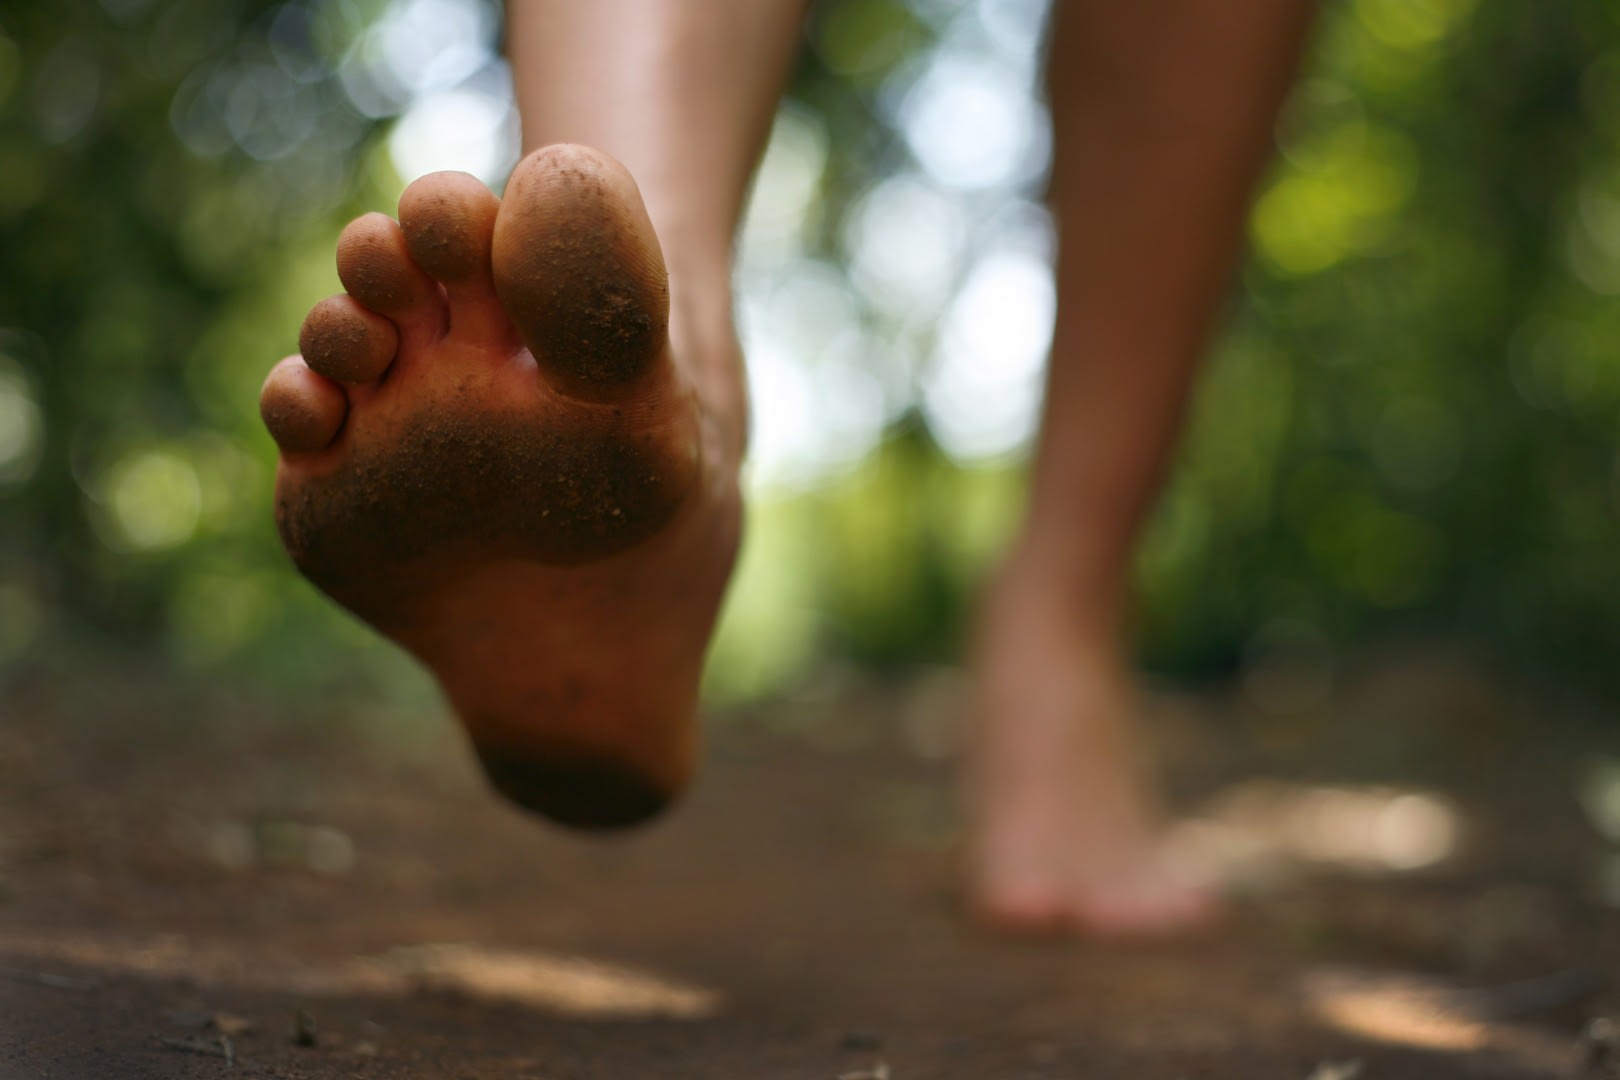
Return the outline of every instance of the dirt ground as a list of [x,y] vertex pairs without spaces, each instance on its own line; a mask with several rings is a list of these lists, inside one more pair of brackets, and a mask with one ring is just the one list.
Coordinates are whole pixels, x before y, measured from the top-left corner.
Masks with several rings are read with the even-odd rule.
[[577,1078],[718,1077],[895,1080],[930,1077],[1386,1080],[1456,1076],[1620,1076],[1620,999],[1607,977],[1620,973],[1620,911],[1604,901],[1603,875],[1618,864],[1575,795],[1595,773],[1600,725],[1538,722],[1572,709],[1499,688],[1467,665],[1444,658],[1370,664],[1321,693],[1287,675],[1197,696],[1158,696],[1149,719],[1180,803],[1202,817],[1185,843],[1234,867],[1240,893],[1222,930],[1195,941],[1144,946],[997,937],[962,918],[956,875],[960,826],[953,796],[960,676],[936,671],[900,685],[844,684],[800,699],[715,716],[707,772],[691,800],[657,827],[624,837],[581,838],[527,820],[488,794],[447,721],[356,719],[351,709],[298,717],[223,698],[21,683],[0,705],[0,1078]]

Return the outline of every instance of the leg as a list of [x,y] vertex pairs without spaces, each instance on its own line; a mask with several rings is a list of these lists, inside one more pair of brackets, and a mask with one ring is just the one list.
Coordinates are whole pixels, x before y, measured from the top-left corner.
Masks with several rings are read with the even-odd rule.
[[1253,182],[1267,155],[1274,115],[1291,78],[1312,12],[1305,0],[1267,0],[1237,7],[1196,0],[1136,4],[1074,0],[1059,4],[1051,41],[1050,85],[1056,138],[1051,200],[1060,226],[1059,311],[1027,520],[988,598],[978,654],[978,752],[973,780],[978,819],[973,887],[986,916],[1010,925],[1070,924],[1105,933],[1169,930],[1201,919],[1211,906],[1205,893],[1175,879],[1156,852],[1160,824],[1130,739],[1131,683],[1122,645],[1130,566],[1139,528],[1158,491],[1181,421],[1187,391],[1231,271]]
[[430,666],[466,728],[493,784],[520,804],[568,823],[599,826],[629,824],[656,812],[685,785],[695,761],[695,700],[706,644],[736,550],[740,512],[736,478],[746,427],[741,361],[731,324],[730,249],[749,174],[762,145],[799,24],[798,3],[528,0],[512,6],[512,50],[527,141],[537,149],[514,170],[503,201],[465,174],[439,173],[414,182],[401,198],[398,223],[377,213],[354,221],[339,240],[338,268],[347,293],[316,305],[300,336],[301,353],[271,371],[260,405],[279,448],[276,522],[300,571],[339,602]]

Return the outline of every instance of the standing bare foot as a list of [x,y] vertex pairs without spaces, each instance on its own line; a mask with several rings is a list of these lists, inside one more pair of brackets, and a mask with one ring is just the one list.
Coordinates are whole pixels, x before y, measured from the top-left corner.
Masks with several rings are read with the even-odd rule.
[[1109,632],[1092,633],[1059,598],[1044,574],[1015,563],[999,579],[984,610],[976,659],[975,744],[971,778],[974,824],[970,885],[976,913],[995,926],[1016,930],[1074,930],[1106,936],[1170,935],[1202,926],[1217,908],[1210,889],[1178,872],[1164,855],[1162,822],[1130,732],[1137,706],[1132,681]]
[[663,256],[634,181],[618,162],[591,148],[556,144],[528,156],[513,173],[503,202],[469,175],[442,172],[417,180],[401,197],[399,223],[377,213],[353,221],[338,243],[338,269],[347,293],[316,304],[303,326],[298,355],[272,370],[260,398],[264,420],[281,449],[275,512],[283,542],[299,569],[328,595],[417,656],[437,675],[495,787],[523,806],[568,824],[601,827],[631,824],[655,814],[684,787],[695,764],[697,691],[705,649],[738,543],[740,508],[736,479],[744,419],[715,407],[721,373],[738,371],[734,336],[698,333],[730,320],[671,307]]

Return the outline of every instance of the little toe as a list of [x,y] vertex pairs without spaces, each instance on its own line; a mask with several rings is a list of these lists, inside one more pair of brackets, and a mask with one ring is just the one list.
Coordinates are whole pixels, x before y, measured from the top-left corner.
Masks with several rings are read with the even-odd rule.
[[348,293],[368,310],[392,320],[405,338],[427,343],[442,337],[446,324],[446,306],[438,284],[413,261],[399,224],[385,215],[372,212],[352,221],[343,231],[337,245],[338,275]]
[[637,186],[625,168],[606,154],[581,146],[560,143],[529,154],[511,174],[495,227],[492,254],[495,287],[505,310],[542,368],[565,394],[597,400],[620,398],[662,365],[667,371],[668,281],[662,254]]
[[344,424],[348,407],[347,398],[340,386],[310,369],[300,356],[292,356],[284,359],[271,370],[261,390],[260,407],[263,422],[280,449],[288,453],[321,451],[331,445]]
[[500,200],[479,180],[464,172],[438,172],[419,178],[407,187],[399,202],[400,224],[413,262],[445,286],[449,301],[449,336],[476,345],[516,344],[511,324],[496,295],[491,272],[491,249]]
[[365,308],[350,295],[340,294],[317,303],[303,322],[299,338],[300,351],[308,367],[315,372],[337,382],[355,384],[376,381],[388,367],[398,350],[398,334],[393,323]]

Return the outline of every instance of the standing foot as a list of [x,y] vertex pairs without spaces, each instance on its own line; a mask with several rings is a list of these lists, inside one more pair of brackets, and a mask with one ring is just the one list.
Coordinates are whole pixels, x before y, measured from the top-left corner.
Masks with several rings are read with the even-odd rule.
[[1213,890],[1176,869],[1165,855],[1162,821],[1130,731],[1137,707],[1131,678],[1109,633],[1088,633],[1054,596],[1048,576],[1014,565],[1001,577],[987,600],[975,662],[975,744],[972,765],[973,829],[969,887],[975,912],[994,927],[1019,931],[1071,931],[1110,937],[1164,936],[1195,930],[1210,921],[1218,908]]

